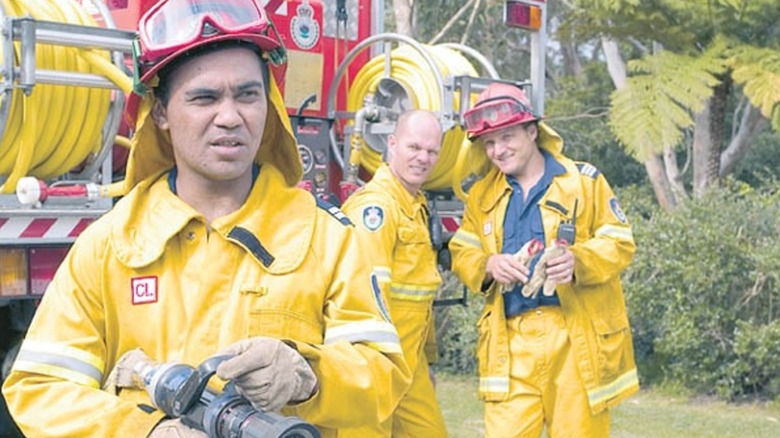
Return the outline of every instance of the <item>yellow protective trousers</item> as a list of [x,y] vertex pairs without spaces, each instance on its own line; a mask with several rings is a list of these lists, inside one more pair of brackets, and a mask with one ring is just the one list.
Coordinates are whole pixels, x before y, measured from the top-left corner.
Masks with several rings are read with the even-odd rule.
[[485,437],[490,438],[540,437],[545,425],[549,438],[568,437],[608,437],[610,424],[609,410],[605,410],[596,415],[592,415],[584,385],[579,376],[573,351],[560,307],[554,306],[544,306],[510,318],[507,322],[511,357],[510,378],[510,392],[506,400],[485,402]]
[[442,413],[438,404],[434,386],[429,373],[429,365],[425,353],[425,344],[428,330],[432,330],[433,309],[429,301],[418,301],[391,299],[390,304],[392,319],[397,328],[406,360],[413,373],[411,386],[403,396],[392,416],[379,425],[369,425],[352,429],[343,429],[339,431],[338,438],[383,438],[387,437],[398,438],[447,438],[448,435]]
[[391,313],[399,334],[404,352],[413,374],[411,386],[402,399],[393,415],[392,438],[406,437],[411,438],[423,437],[430,438],[447,438],[447,433],[445,423],[437,400],[434,386],[429,373],[429,366],[425,353],[425,342],[427,338],[427,331],[434,329],[431,321],[433,311],[430,302],[424,303],[394,299],[391,302]]

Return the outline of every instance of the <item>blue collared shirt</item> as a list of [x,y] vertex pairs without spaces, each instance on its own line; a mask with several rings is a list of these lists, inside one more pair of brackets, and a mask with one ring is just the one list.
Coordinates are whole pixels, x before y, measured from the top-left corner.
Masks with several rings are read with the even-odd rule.
[[[551,184],[553,178],[566,172],[565,168],[548,152],[543,149],[541,151],[545,160],[544,174],[537,184],[530,189],[528,195],[525,199],[522,188],[514,177],[507,175],[507,181],[512,189],[503,225],[504,233],[503,237],[502,252],[506,254],[516,253],[528,240],[535,239],[546,242],[539,203]],[[519,284],[513,289],[504,295],[505,314],[507,318],[543,305],[560,305],[557,294],[550,297],[539,294],[534,299],[523,297],[521,293],[523,285]],[[539,255],[531,261],[529,278],[533,274]]]

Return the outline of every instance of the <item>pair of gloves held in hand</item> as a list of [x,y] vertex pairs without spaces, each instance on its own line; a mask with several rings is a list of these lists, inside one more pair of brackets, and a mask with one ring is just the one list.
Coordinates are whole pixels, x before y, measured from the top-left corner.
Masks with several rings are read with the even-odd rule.
[[[530,239],[512,256],[526,266],[530,266],[533,259],[541,252],[533,273],[523,288],[521,293],[525,297],[535,298],[541,290],[545,296],[551,296],[555,293],[556,282],[547,278],[546,270],[548,260],[563,254],[567,243],[564,241],[556,241],[550,248],[545,248],[543,243],[536,239]],[[510,284],[503,288],[503,293],[511,291],[517,284]]]
[[[316,391],[318,381],[307,361],[293,348],[278,339],[263,337],[257,337],[239,341],[220,353],[236,355],[218,365],[216,373],[220,379],[234,381],[237,392],[251,402],[255,408],[267,411],[277,411],[289,403],[305,401]],[[179,419],[166,419],[159,423],[148,438],[205,438],[207,434],[184,425]]]

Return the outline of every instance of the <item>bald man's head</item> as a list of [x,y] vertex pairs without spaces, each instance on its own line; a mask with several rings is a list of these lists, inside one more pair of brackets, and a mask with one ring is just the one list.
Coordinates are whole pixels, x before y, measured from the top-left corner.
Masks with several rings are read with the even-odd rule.
[[414,109],[404,112],[399,117],[394,132],[388,136],[388,164],[393,174],[411,194],[416,194],[429,177],[439,157],[443,133],[438,117],[430,111]]

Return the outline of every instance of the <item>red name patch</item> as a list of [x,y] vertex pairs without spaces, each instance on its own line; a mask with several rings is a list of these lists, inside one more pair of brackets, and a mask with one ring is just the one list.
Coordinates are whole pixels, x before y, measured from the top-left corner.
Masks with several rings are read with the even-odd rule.
[[134,305],[152,303],[157,302],[158,298],[157,291],[157,276],[148,276],[146,277],[137,277],[131,279],[131,284],[132,302]]

